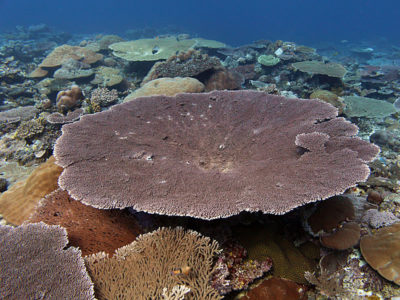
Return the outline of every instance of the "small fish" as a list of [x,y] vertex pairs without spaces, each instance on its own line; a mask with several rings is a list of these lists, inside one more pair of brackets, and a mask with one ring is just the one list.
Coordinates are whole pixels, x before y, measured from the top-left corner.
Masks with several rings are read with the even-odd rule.
[[158,46],[154,46],[152,50],[152,54],[154,54],[158,53],[159,49],[160,50]]
[[183,267],[176,269],[171,272],[172,275],[186,275],[190,274],[191,270],[191,267],[187,266],[183,266]]

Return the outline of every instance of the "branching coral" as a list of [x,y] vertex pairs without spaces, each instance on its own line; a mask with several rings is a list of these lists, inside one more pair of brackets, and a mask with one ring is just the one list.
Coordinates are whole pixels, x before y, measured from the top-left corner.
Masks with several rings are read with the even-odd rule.
[[[189,288],[190,292],[185,299],[222,299],[216,290],[212,288],[210,283],[211,275],[214,270],[214,259],[220,251],[218,243],[193,231],[186,231],[179,227],[174,229],[168,228],[161,228],[151,233],[139,236],[137,240],[130,244],[117,250],[112,259],[104,253],[100,253],[86,257],[86,265],[95,284],[96,296],[100,299],[146,299],[160,299],[163,294],[173,290],[176,285],[183,285]],[[184,267],[188,267],[188,271],[184,273],[177,271]]]

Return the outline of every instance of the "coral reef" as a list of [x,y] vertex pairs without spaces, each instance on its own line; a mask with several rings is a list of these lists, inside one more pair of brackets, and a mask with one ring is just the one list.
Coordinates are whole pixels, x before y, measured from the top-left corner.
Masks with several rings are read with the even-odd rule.
[[93,285],[88,275],[79,249],[72,247],[66,248],[68,242],[66,230],[58,226],[49,226],[42,223],[28,224],[16,227],[0,225],[0,282],[0,294],[3,299],[75,299],[79,300],[94,299]]

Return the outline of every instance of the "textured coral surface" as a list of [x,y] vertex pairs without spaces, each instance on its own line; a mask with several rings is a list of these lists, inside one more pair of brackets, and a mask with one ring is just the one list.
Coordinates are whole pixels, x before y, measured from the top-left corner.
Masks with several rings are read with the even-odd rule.
[[354,137],[358,128],[337,115],[337,110],[331,105],[315,100],[290,99],[252,91],[219,91],[202,94],[179,94],[174,97],[158,96],[142,98],[113,107],[108,111],[82,117],[80,121],[64,126],[62,135],[56,143],[55,154],[58,164],[66,168],[58,181],[60,186],[65,189],[76,199],[98,208],[117,208],[132,207],[137,210],[161,214],[187,216],[209,219],[231,216],[244,211],[261,211],[265,213],[282,214],[302,205],[341,193],[348,188],[367,178],[369,171],[366,162],[374,158],[378,151],[377,147]]
[[5,226],[0,225],[0,299],[74,299],[79,300],[94,299],[93,285],[86,271],[80,250],[73,247],[65,248],[68,242],[66,230],[58,226],[49,226],[43,223],[28,224],[17,227]]

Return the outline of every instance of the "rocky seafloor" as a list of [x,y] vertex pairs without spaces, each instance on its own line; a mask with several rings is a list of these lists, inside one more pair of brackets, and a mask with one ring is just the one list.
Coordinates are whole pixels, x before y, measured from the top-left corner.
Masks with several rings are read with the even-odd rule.
[[[103,34],[81,35],[58,32],[45,25],[34,25],[0,33],[0,209],[2,225],[19,226],[42,221],[50,225],[61,225],[67,229],[70,245],[81,249],[94,284],[95,297],[101,299],[115,298],[102,291],[103,279],[96,278],[97,267],[103,258],[86,258],[102,251],[109,253],[134,241],[139,234],[144,235],[164,226],[179,227],[196,231],[219,242],[220,252],[216,250],[206,282],[209,286],[208,299],[393,299],[400,296],[400,126],[399,122],[400,100],[400,49],[386,41],[326,43],[313,47],[292,42],[263,40],[237,47],[175,31],[148,29],[132,30],[120,36]],[[57,180],[63,168],[54,164],[53,152],[56,141],[61,135],[63,126],[78,121],[83,115],[92,115],[144,96],[210,92],[216,90],[255,90],[288,98],[319,99],[337,108],[339,116],[357,125],[359,137],[380,147],[380,154],[368,164],[371,172],[367,180],[349,188],[343,193],[320,202],[304,205],[283,215],[270,215],[246,212],[224,219],[206,221],[185,217],[170,217],[123,210],[100,216],[93,207],[73,208],[75,200],[59,189]],[[197,299],[184,285],[192,284],[188,278],[194,273],[193,266],[177,265],[171,272],[172,279],[178,278],[180,291],[175,294],[163,291],[161,299]],[[87,222],[86,214],[115,225],[122,231],[115,240],[107,236],[86,243],[84,237],[116,228]],[[143,153],[134,158],[152,160],[152,156]],[[0,251],[6,249],[3,238]],[[14,299],[9,293],[5,299]]]

